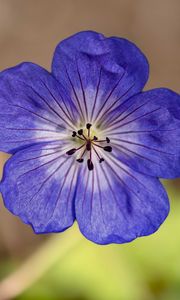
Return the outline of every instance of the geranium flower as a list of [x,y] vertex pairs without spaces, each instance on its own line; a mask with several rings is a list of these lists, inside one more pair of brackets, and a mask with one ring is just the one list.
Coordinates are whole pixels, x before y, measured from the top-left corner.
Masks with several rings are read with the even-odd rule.
[[140,50],[132,43],[125,39],[114,37],[107,38],[96,32],[87,31],[78,33],[60,43],[55,50],[51,73],[33,63],[23,63],[0,73],[0,150],[14,155],[6,163],[0,188],[6,207],[26,223],[31,225],[36,233],[61,232],[71,226],[76,220],[82,233],[91,241],[101,244],[129,242],[138,237],[151,234],[156,231],[167,216],[169,211],[168,197],[158,178],[177,178],[180,174],[180,96],[172,91],[164,88],[141,92],[148,78],[148,62]]

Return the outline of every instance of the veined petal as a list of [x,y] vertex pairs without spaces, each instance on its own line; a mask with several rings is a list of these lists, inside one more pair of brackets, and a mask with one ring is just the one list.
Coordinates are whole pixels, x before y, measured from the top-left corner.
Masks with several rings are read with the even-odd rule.
[[153,90],[152,91],[153,95],[159,105],[163,107],[168,109],[169,111],[175,118],[180,119],[180,94],[177,93],[169,89],[165,88],[157,88]]
[[158,179],[138,173],[134,171],[125,165],[108,155],[102,164],[95,168],[93,172],[88,172],[86,168],[82,167],[79,179],[75,204],[76,217],[81,231],[86,237],[92,241],[100,244],[119,243],[129,242],[138,237],[151,234],[157,230],[167,216],[169,211],[169,204],[166,192]]
[[60,145],[57,143],[49,145],[38,145],[29,147],[26,149],[19,151],[8,160],[5,166],[3,178],[0,186],[0,190],[2,194],[5,206],[14,214],[20,217],[23,222],[31,225],[36,233],[55,232],[59,232],[64,230],[73,224],[75,216],[74,211],[74,199],[76,191],[77,165],[73,163],[73,158],[67,156],[65,153],[67,149],[67,145]]
[[114,155],[119,159],[135,170],[143,173],[149,175],[164,178],[174,178],[180,176],[180,96],[172,91],[168,91],[164,89],[157,89],[139,94],[129,99],[120,109],[110,113],[104,126],[107,128],[104,132],[111,140]]
[[24,63],[12,68],[4,71],[0,73],[0,150],[6,152],[13,153],[20,149],[30,145],[42,142],[58,140],[63,138],[67,130],[73,130],[75,122],[78,119],[77,112],[71,100],[64,91],[64,89],[51,74],[39,66],[31,63]]
[[107,38],[98,33],[90,31],[85,31],[74,35],[60,43],[56,48],[52,65],[52,71],[55,76],[64,86],[66,90],[70,93],[75,104],[80,111],[82,123],[85,119],[88,121],[97,123],[97,127],[102,122],[110,108],[115,108],[126,99],[142,90],[148,78],[148,64],[146,58],[138,48],[132,43],[125,39],[113,37]]

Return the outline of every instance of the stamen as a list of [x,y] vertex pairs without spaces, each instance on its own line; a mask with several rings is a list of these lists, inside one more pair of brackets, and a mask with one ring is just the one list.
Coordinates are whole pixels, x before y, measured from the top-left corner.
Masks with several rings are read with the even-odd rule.
[[93,139],[95,141],[97,141],[98,139],[95,135]]
[[93,145],[93,150],[94,150],[99,159],[100,164],[102,161],[104,161],[104,158],[101,158],[99,154]]
[[73,130],[72,137],[74,137],[78,134],[74,131]]
[[90,137],[90,129],[92,125],[89,123],[88,124],[87,122],[86,127],[88,130],[88,137]]
[[76,151],[76,149],[74,148],[66,152],[66,154],[71,155],[73,155]]
[[81,135],[83,135],[83,129],[79,129],[81,130],[78,130],[78,134]]
[[105,147],[95,144],[94,142],[93,145],[98,147],[108,152],[112,152],[112,147],[110,146],[103,146]]
[[78,130],[78,134],[81,136],[82,135],[86,141],[88,139],[86,137],[83,133],[83,129],[79,129],[81,130]]
[[[90,170],[94,169],[93,168],[92,157],[92,153],[91,142],[89,140],[90,148],[90,157],[89,161],[90,159],[90,163],[91,169]],[[89,167],[88,166],[88,168],[89,168]]]
[[112,147],[110,146],[106,146],[105,145],[104,150],[108,152],[112,152]]
[[72,155],[77,151],[81,149],[81,148],[85,146],[85,144],[82,145],[78,148],[73,148],[67,151],[66,154],[68,155]]
[[[98,140],[98,139],[95,141],[100,142],[105,142],[110,143],[110,140],[107,136],[105,140]],[[94,138],[94,140],[95,140],[95,139]]]
[[91,129],[90,128],[92,125],[93,124],[87,123],[86,126],[87,129]]
[[79,162],[83,162],[84,158],[83,160],[83,157],[86,151],[86,148],[85,148],[81,155],[79,159],[76,160]]
[[77,132],[73,131],[72,133],[72,137],[76,137],[82,140],[85,140],[83,138],[77,135]]
[[89,171],[93,170],[94,166],[90,158],[89,160],[88,158],[87,163],[87,164]]

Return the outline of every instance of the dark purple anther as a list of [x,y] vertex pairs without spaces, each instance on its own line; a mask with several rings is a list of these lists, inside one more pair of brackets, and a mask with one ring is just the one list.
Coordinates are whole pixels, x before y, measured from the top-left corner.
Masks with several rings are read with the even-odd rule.
[[92,162],[89,158],[87,161],[88,170],[89,168],[90,171],[93,170],[94,167]]
[[110,146],[105,146],[103,149],[108,152],[112,152],[112,147]]
[[71,155],[73,155],[76,151],[76,149],[74,148],[66,152],[66,154]]

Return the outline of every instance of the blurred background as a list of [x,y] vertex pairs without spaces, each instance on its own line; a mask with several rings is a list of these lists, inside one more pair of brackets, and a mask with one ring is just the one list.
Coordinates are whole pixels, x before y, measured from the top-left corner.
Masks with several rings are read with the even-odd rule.
[[[80,235],[77,225],[62,234],[36,236],[28,226],[23,224],[19,219],[6,210],[0,201],[0,300],[16,299],[21,300],[154,300],[180,300],[180,180],[165,182],[171,204],[171,211],[169,216],[158,232],[149,237],[141,238],[129,244],[121,245],[99,246],[88,241]],[[23,61],[32,61],[50,69],[52,55],[55,47],[59,41],[76,32],[89,29],[101,32],[107,35],[122,36],[135,42],[147,56],[150,63],[150,79],[145,89],[165,86],[179,92],[180,66],[180,0],[174,0],[43,0],[0,0],[0,71]],[[3,165],[8,156],[0,152],[0,169],[2,174]]]

